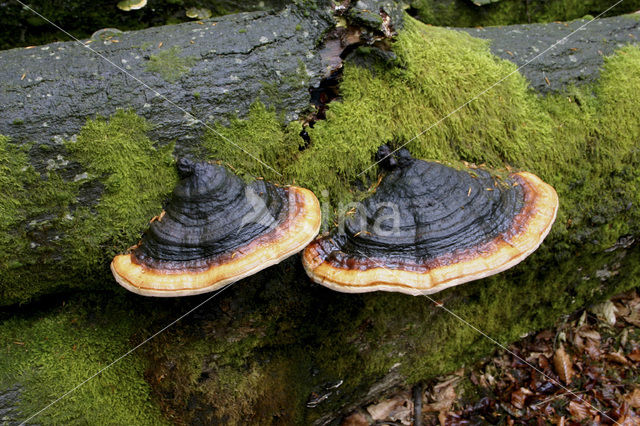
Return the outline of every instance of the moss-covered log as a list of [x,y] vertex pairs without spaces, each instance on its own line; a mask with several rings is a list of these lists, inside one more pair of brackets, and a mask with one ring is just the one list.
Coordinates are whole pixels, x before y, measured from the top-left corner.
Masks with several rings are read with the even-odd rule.
[[0,120],[0,134],[11,136],[14,142],[46,145],[50,155],[39,155],[35,149],[30,153],[31,161],[41,170],[46,168],[48,160],[64,153],[59,145],[77,133],[87,119],[99,114],[106,116],[113,114],[118,108],[132,109],[153,123],[152,139],[163,144],[178,138],[177,148],[182,152],[193,147],[203,125],[195,120],[210,121],[246,114],[249,105],[257,100],[277,107],[291,120],[308,107],[308,85],[318,83],[327,70],[328,62],[315,49],[322,37],[335,23],[326,7],[310,10],[294,7],[275,13],[260,12],[231,15],[209,20],[114,34],[83,41],[86,47],[76,42],[64,42],[30,48],[20,48],[0,52],[0,103],[4,106]]
[[607,0],[410,0],[410,13],[422,21],[431,25],[466,27],[507,25],[533,23],[545,23],[557,21],[568,21],[589,16],[593,17],[604,13],[603,17],[619,15],[636,11],[640,8],[640,0],[630,0],[616,4]]
[[[153,345],[149,354],[155,366],[149,376],[157,396],[168,410],[188,422],[205,422],[217,419],[238,423],[248,419],[256,423],[324,423],[354,402],[361,402],[402,381],[412,383],[456,369],[490,351],[495,344],[472,327],[505,344],[524,334],[551,324],[557,317],[614,292],[640,285],[637,244],[640,214],[640,153],[636,145],[640,137],[640,100],[634,94],[640,87],[640,75],[634,71],[640,62],[639,47],[627,46],[606,59],[599,78],[592,84],[565,88],[562,93],[540,96],[528,88],[528,83],[518,72],[408,145],[415,155],[457,165],[463,160],[496,168],[509,167],[532,171],[557,188],[561,206],[554,229],[541,248],[521,265],[501,275],[447,290],[435,296],[447,310],[441,309],[428,299],[381,293],[360,295],[337,294],[310,284],[296,260],[235,285],[216,303],[220,310],[206,311],[190,326],[174,330]],[[326,118],[309,131],[311,143],[284,172],[288,178],[314,189],[325,203],[335,206],[357,197],[348,186],[370,163],[379,141],[395,138],[406,141],[515,69],[512,63],[495,58],[483,42],[451,30],[426,27],[409,19],[393,48],[398,57],[395,65],[380,63],[367,69],[348,64],[341,86],[342,100],[331,105]],[[269,114],[255,109],[248,121],[234,122],[225,134],[237,137],[262,131]],[[243,169],[248,162],[228,151],[224,158]],[[275,140],[286,138],[286,129],[272,134]],[[204,142],[215,149],[213,134]],[[375,177],[363,182],[365,189]]]
[[[639,285],[640,251],[635,242],[640,234],[640,98],[640,48],[626,45],[591,68],[600,76],[588,84],[567,87],[541,97],[512,63],[493,56],[486,42],[459,31],[428,27],[408,17],[385,61],[368,48],[359,49],[344,69],[339,98],[331,103],[325,117],[308,130],[308,143],[300,140],[301,125],[256,101],[240,118],[216,125],[215,129],[279,171],[270,171],[209,131],[192,142],[201,158],[222,159],[241,174],[309,187],[320,197],[326,218],[336,218],[347,202],[361,198],[376,181],[375,169],[367,170],[381,141],[408,141],[497,81],[503,81],[407,145],[415,156],[460,166],[464,160],[496,169],[516,168],[532,171],[557,188],[561,204],[556,224],[542,247],[522,264],[503,274],[448,290],[436,296],[443,306],[502,343],[549,324],[559,316],[608,294]],[[493,343],[426,298],[382,293],[351,295],[336,293],[309,283],[296,257],[251,278],[236,283],[180,324],[154,338],[120,375],[112,375],[77,396],[86,406],[95,392],[116,389],[103,397],[117,406],[119,392],[134,383],[137,407],[148,407],[147,389],[140,379],[143,366],[155,400],[167,418],[194,423],[304,423],[328,421],[351,404],[371,397],[401,381],[416,382],[454,369],[492,350]],[[0,327],[2,359],[17,359],[28,380],[9,374],[7,364],[0,364],[1,385],[16,394],[15,378],[28,401],[22,403],[21,419],[37,408],[34,400],[54,400],[60,392],[45,389],[46,379],[69,383],[76,355],[91,369],[114,356],[108,349],[90,350],[95,341],[74,328],[55,328],[55,343],[63,353],[46,343],[47,324],[79,324],[101,332],[124,349],[153,333],[207,297],[156,302],[124,294],[108,276],[110,255],[134,243],[175,182],[171,144],[158,149],[148,136],[149,122],[131,112],[119,111],[107,118],[91,119],[72,139],[62,144],[66,156],[48,158],[51,169],[42,176],[29,164],[38,144],[27,150],[3,137],[0,141],[0,189],[11,196],[0,199],[3,303],[12,303],[63,288],[107,289],[95,304],[80,302],[83,294],[71,299],[69,310],[42,312],[43,319],[5,320]],[[39,416],[40,422],[91,421],[92,410],[69,410],[71,398]],[[55,169],[72,159],[77,169],[65,175]],[[635,23],[632,18],[622,17],[605,22],[623,26]],[[87,346],[77,353],[72,344],[81,337]],[[117,306],[105,302],[115,291]],[[117,418],[127,422],[131,417],[119,412]],[[19,339],[20,335],[33,336],[27,343]]]

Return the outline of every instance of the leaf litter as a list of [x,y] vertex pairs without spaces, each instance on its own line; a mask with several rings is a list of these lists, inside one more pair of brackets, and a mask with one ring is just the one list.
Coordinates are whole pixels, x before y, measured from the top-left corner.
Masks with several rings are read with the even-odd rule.
[[558,322],[555,327],[531,334],[509,346],[509,351],[497,350],[493,356],[447,376],[439,377],[423,384],[421,410],[414,410],[417,402],[408,388],[394,390],[370,404],[360,407],[342,420],[342,426],[395,425],[415,425],[414,413],[420,412],[420,425],[465,425],[494,424],[519,425],[530,424],[579,425],[640,425],[640,295],[634,290],[578,312]]

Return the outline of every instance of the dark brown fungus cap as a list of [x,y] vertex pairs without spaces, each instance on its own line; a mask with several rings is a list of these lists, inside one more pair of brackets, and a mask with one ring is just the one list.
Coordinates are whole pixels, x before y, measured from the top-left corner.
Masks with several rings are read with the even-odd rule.
[[413,159],[406,149],[384,159],[389,149],[384,145],[379,152],[382,166],[389,170],[374,194],[365,200],[353,215],[347,217],[342,227],[325,236],[319,237],[304,250],[303,263],[308,274],[316,282],[341,292],[393,291],[416,295],[431,294],[452,286],[493,275],[517,264],[538,248],[550,230],[556,216],[558,200],[555,190],[531,173],[519,172],[502,179],[482,169],[457,170],[438,163]]
[[260,180],[247,185],[242,180],[219,165],[207,163],[195,163],[182,158],[178,163],[178,171],[181,178],[165,210],[151,222],[140,243],[130,249],[129,253],[116,256],[110,265],[115,278],[124,287],[136,293],[149,296],[183,296],[213,291],[279,262],[303,249],[317,234],[320,226],[320,207],[315,195],[307,189],[295,187],[282,187]]

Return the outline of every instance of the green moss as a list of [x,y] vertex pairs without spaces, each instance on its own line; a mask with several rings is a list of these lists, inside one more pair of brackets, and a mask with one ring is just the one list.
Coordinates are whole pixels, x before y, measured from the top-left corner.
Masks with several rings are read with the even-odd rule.
[[165,80],[171,83],[177,81],[181,76],[189,71],[191,66],[195,64],[196,59],[193,57],[178,56],[181,50],[177,45],[172,47],[161,51],[156,54],[150,56],[149,61],[146,66],[146,70],[160,75]]
[[[74,182],[65,180],[53,170],[41,176],[29,164],[26,152],[10,144],[6,138],[0,138],[0,188],[4,195],[0,203],[0,298],[3,305],[26,301],[37,295],[50,293],[62,288],[85,286],[84,278],[89,276],[97,283],[100,277],[109,277],[108,266],[112,256],[133,244],[145,228],[149,219],[161,211],[161,201],[170,193],[177,179],[172,162],[172,144],[156,150],[145,134],[150,128],[148,123],[134,113],[120,110],[109,119],[99,117],[88,121],[74,142],[67,142],[68,160],[77,162],[83,167],[86,178]],[[80,200],[87,195],[98,202],[92,206]]]
[[74,199],[73,185],[65,183],[53,172],[40,176],[28,162],[27,152],[28,146],[19,147],[11,144],[8,138],[0,136],[0,190],[3,195],[0,201],[0,299],[4,305],[26,300],[34,294],[46,291],[46,287],[38,278],[38,272],[44,268],[52,249],[42,244],[47,235],[64,216]]
[[[18,384],[20,391],[17,407],[21,421],[36,413],[127,352],[130,347],[129,337],[140,325],[140,321],[132,316],[131,302],[121,297],[104,298],[86,295],[81,298],[72,299],[55,308],[40,311],[35,315],[15,315],[0,322],[0,393]],[[136,354],[132,354],[59,401],[33,419],[36,424],[93,424],[97,423],[142,425],[165,424],[157,407],[151,403],[149,384],[144,381],[143,372],[146,365],[145,360]]]
[[[441,26],[456,26],[460,27],[489,26],[541,22],[568,21],[581,18],[585,19],[590,15],[596,16],[610,7],[611,3],[605,0],[553,0],[532,2],[524,0],[503,0],[481,6],[476,6],[469,0],[412,0],[411,7],[417,18],[426,23]],[[618,5],[615,9],[615,15],[632,12],[640,8],[640,1],[635,0]]]
[[[375,168],[360,175],[371,163],[378,145],[385,140],[411,141],[407,146],[416,156],[462,167],[465,160],[497,170],[520,169],[533,171],[556,188],[560,198],[559,217],[546,243],[520,266],[494,277],[451,289],[434,297],[474,326],[505,344],[528,332],[550,325],[557,317],[613,293],[640,285],[640,251],[603,252],[625,234],[638,235],[640,219],[639,99],[632,95],[640,90],[640,48],[627,46],[606,60],[600,79],[595,85],[544,97],[532,92],[514,64],[492,56],[486,43],[457,32],[428,27],[408,17],[393,49],[398,58],[394,67],[382,64],[367,70],[347,63],[340,89],[341,99],[330,103],[327,118],[308,130],[311,144],[300,152],[296,129],[284,125],[275,112],[255,103],[247,120],[232,120],[229,126],[216,129],[282,173],[281,177],[210,134],[204,145],[242,174],[263,176],[281,183],[294,183],[311,188],[338,210],[340,203],[364,197],[377,176]],[[182,335],[180,348],[160,347],[161,359],[189,358],[191,384],[172,386],[168,381],[161,388],[177,392],[185,402],[195,395],[205,408],[217,389],[226,389],[234,373],[220,373],[206,390],[196,379],[204,371],[248,369],[253,377],[269,377],[275,389],[296,377],[299,396],[287,409],[303,425],[346,404],[392,370],[413,382],[451,371],[491,351],[496,345],[448,313],[433,306],[429,299],[390,294],[341,295],[309,285],[298,266],[289,275],[269,278],[268,272],[246,282],[229,298],[252,313],[233,311],[231,329],[268,324],[273,327],[256,340],[256,331],[238,332],[228,347],[229,335],[210,329],[204,338],[199,333],[209,322],[194,324],[194,340]],[[312,411],[305,408],[306,398],[313,392],[322,393],[328,381],[349,378],[321,407]],[[237,393],[242,413],[220,408],[214,416],[255,416],[255,401]],[[505,80],[463,108],[457,108],[507,75]],[[271,372],[284,359],[287,366],[282,376]],[[315,375],[297,376],[298,371],[315,371]],[[196,343],[205,338],[207,345]]]
[[[229,128],[218,127],[219,131],[283,174],[279,176],[229,144],[223,144],[210,135],[204,145],[210,149],[214,144],[213,157],[223,159],[240,172],[308,187],[318,194],[326,189],[333,207],[364,196],[364,192],[354,190],[354,183],[361,180],[366,186],[375,180],[376,168],[370,168],[376,148],[385,140],[411,141],[408,147],[416,156],[463,167],[462,161],[486,165],[494,169],[516,168],[534,172],[557,188],[561,201],[561,209],[551,239],[556,242],[592,243],[600,248],[611,246],[620,235],[637,229],[638,209],[626,210],[622,204],[626,200],[634,205],[638,195],[637,120],[638,102],[631,94],[640,81],[631,70],[638,65],[638,48],[624,48],[606,63],[600,83],[595,87],[572,89],[568,95],[553,95],[542,99],[529,90],[527,80],[515,71],[515,64],[498,59],[489,52],[487,43],[458,32],[425,26],[407,17],[406,29],[398,37],[394,50],[398,57],[396,67],[380,65],[371,70],[347,63],[340,88],[341,100],[332,102],[325,119],[308,130],[312,143],[301,152],[297,152],[300,140],[291,125],[284,128],[275,113],[256,105],[246,120],[234,120]],[[509,74],[506,79],[479,97],[480,88],[489,87]],[[474,101],[459,109],[470,99]],[[592,203],[596,196],[602,201]]]
[[302,128],[299,122],[292,122],[288,126],[284,126],[278,117],[274,109],[269,109],[260,103],[256,103],[251,106],[247,120],[232,119],[229,126],[225,127],[220,124],[214,124],[215,131],[208,130],[203,141],[204,148],[208,150],[211,159],[222,160],[237,172],[245,176],[272,178],[278,174],[268,167],[281,171],[298,153],[298,145],[303,142],[298,135]]
[[146,134],[150,129],[150,124],[134,113],[120,110],[107,120],[101,117],[88,121],[79,134],[76,142],[67,144],[70,153],[92,177],[97,178],[104,189],[97,205],[90,207],[81,206],[74,213],[75,218],[70,225],[64,244],[68,248],[66,254],[70,263],[74,264],[83,272],[91,274],[108,264],[108,260],[134,243],[151,218],[161,212],[161,202],[171,191],[178,179],[173,166],[172,144],[156,149]]

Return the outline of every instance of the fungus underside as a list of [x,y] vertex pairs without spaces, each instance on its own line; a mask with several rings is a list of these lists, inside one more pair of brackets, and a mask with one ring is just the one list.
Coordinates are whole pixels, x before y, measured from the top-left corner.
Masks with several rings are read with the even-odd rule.
[[[442,293],[446,306],[503,343],[550,324],[560,315],[609,294],[639,285],[638,250],[602,252],[624,234],[637,234],[640,216],[639,99],[632,94],[640,92],[640,48],[627,46],[606,61],[600,79],[592,86],[568,89],[566,93],[541,97],[527,90],[525,78],[516,74],[409,145],[414,155],[460,167],[462,159],[500,169],[508,165],[533,172],[557,188],[561,205],[556,225],[542,248],[514,271]],[[309,285],[301,266],[293,259],[229,290],[218,302],[229,304],[232,315],[213,309],[190,326],[169,330],[163,339],[150,343],[148,355],[152,360],[176,364],[162,380],[150,378],[158,399],[172,410],[184,408],[184,401],[219,402],[215,417],[259,419],[259,412],[275,411],[294,420],[305,421],[336,408],[389,372],[394,363],[399,376],[412,382],[452,370],[490,351],[495,346],[424,299],[391,294],[341,295]],[[339,203],[363,197],[364,191],[353,190],[358,173],[368,166],[380,142],[396,137],[407,140],[484,88],[513,70],[515,65],[492,57],[485,42],[457,32],[425,26],[409,18],[395,46],[400,67],[376,66],[372,71],[346,65],[340,100],[332,102],[326,118],[309,130],[311,144],[299,152],[299,123],[284,125],[277,113],[255,103],[246,120],[232,120],[230,127],[215,127],[240,145],[251,142],[251,152],[285,174],[280,178],[211,134],[202,142],[214,158],[221,158],[241,173],[308,187],[336,209]],[[17,254],[2,264],[3,303],[14,303],[68,285],[115,288],[107,268],[111,255],[134,243],[175,183],[170,147],[156,149],[145,135],[146,123],[132,113],[119,112],[111,118],[89,121],[74,143],[66,143],[71,156],[89,173],[88,182],[66,183],[51,171],[47,180],[30,171],[26,154],[14,154],[10,142],[2,139],[0,186],[11,194],[1,203],[0,226],[8,230],[18,220],[30,222],[52,203],[59,211],[51,221],[61,224],[68,212],[72,216],[61,244],[73,249],[58,261],[70,268],[51,278],[44,267],[39,275],[21,260],[32,256],[27,242],[18,242]],[[306,410],[304,396],[348,372],[351,380],[341,386],[341,394],[313,410]],[[82,215],[70,209],[82,186],[95,181],[104,187],[102,198]],[[55,363],[42,363],[29,385],[36,389],[72,360],[62,357]],[[5,320],[1,327],[12,337],[33,326],[24,321]],[[103,322],[93,322],[94,332],[115,327],[122,318],[106,316]],[[142,371],[135,369],[122,373],[126,380],[139,383]],[[40,419],[52,422],[61,415],[55,406]],[[144,307],[133,307],[129,315],[135,319],[146,314]],[[73,346],[73,333],[66,329],[58,331]],[[56,313],[44,312],[42,322],[56,321]],[[118,385],[124,379],[107,376],[104,383]],[[158,308],[171,321],[176,310]],[[51,351],[46,342],[33,353]],[[602,270],[616,277],[602,282]],[[2,239],[4,254],[14,249]],[[94,278],[91,285],[81,282],[89,274]],[[42,191],[43,200],[28,198]],[[56,193],[45,190],[56,181]],[[170,392],[175,397],[170,401],[161,399]],[[0,347],[4,355],[12,343]],[[137,325],[122,332],[135,333]],[[365,176],[374,178],[373,168]]]

